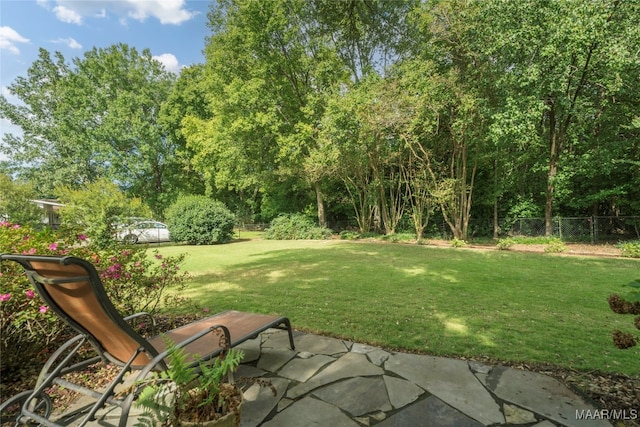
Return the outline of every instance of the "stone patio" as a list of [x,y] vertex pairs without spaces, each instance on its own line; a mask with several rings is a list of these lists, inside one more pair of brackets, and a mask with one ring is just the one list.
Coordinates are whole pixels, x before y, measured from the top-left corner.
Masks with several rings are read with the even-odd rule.
[[[287,334],[279,330],[269,330],[256,339],[246,342],[237,348],[244,350],[245,358],[235,378],[260,378],[269,380],[276,391],[274,396],[272,389],[248,380],[244,389],[245,402],[241,421],[241,427],[368,426],[390,427],[403,426],[443,426],[478,427],[482,426],[587,427],[611,426],[610,420],[600,419],[598,410],[555,379],[538,373],[447,358],[385,351],[379,348],[311,334],[295,333],[296,351],[289,350]],[[101,411],[93,426],[117,425],[119,409]],[[136,424],[135,407],[127,424],[132,426]]]

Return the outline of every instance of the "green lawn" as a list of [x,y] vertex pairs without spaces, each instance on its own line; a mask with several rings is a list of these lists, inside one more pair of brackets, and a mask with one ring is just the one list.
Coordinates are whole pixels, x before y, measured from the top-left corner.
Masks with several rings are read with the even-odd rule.
[[213,312],[230,309],[287,315],[296,328],[390,348],[453,356],[486,357],[499,360],[548,363],[583,370],[600,370],[640,375],[640,347],[619,351],[611,342],[611,330],[634,331],[632,318],[611,313],[606,300],[611,293],[625,291],[620,286],[640,276],[640,260],[603,258],[445,248],[414,245],[335,241],[277,241],[251,240],[216,246],[167,246],[160,251],[166,255],[188,253],[184,268],[193,275],[185,294]]

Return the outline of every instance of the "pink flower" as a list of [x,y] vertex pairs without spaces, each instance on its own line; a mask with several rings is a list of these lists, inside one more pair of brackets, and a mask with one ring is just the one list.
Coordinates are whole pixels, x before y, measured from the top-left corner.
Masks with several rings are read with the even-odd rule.
[[85,241],[87,237],[85,236],[87,235],[81,234],[80,234],[77,236],[78,240],[83,241]]
[[14,224],[12,228],[14,229],[18,229],[22,227],[18,224]]
[[27,290],[26,293],[26,298],[29,299],[33,299],[36,295],[34,291],[32,290]]
[[40,313],[46,313],[48,311],[48,307],[43,305],[39,308]]
[[103,274],[104,277],[114,279],[119,279],[123,276],[122,265],[118,263],[115,263],[107,268],[107,269]]
[[155,258],[160,260],[161,259],[164,257],[160,254],[155,254]]
[[5,294],[0,294],[0,302],[5,301],[9,301],[11,298],[11,294],[9,293]]
[[57,243],[53,243],[49,245],[49,250],[55,251],[56,249],[57,251],[58,245]]

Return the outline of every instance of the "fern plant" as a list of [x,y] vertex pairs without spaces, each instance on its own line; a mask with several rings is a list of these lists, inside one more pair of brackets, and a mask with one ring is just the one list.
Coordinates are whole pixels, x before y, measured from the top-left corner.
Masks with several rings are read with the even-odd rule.
[[240,389],[233,383],[233,373],[243,359],[243,352],[233,349],[216,358],[212,364],[199,363],[199,368],[188,365],[186,351],[165,337],[169,364],[169,368],[137,383],[136,387],[142,387],[135,406],[142,408],[143,412],[138,418],[137,427],[180,426],[182,422],[199,423],[219,418],[230,412],[238,411],[242,397]]

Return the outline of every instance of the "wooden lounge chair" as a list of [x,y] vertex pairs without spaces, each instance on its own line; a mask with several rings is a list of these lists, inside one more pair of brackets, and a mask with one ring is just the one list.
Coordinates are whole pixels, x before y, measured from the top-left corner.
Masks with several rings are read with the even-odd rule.
[[[184,347],[193,367],[198,367],[200,362],[214,358],[227,348],[256,337],[263,331],[270,328],[280,328],[288,331],[291,349],[295,349],[289,318],[275,316],[234,311],[226,311],[148,339],[143,338],[130,326],[129,321],[149,314],[140,313],[124,318],[119,314],[107,296],[97,271],[91,263],[79,258],[5,254],[0,256],[0,261],[15,261],[21,265],[39,294],[48,306],[79,334],[64,344],[51,356],[42,369],[34,389],[20,393],[0,405],[0,415],[12,405],[21,405],[20,413],[12,421],[17,425],[34,423],[47,426],[58,426],[48,418],[52,412],[51,401],[44,391],[56,384],[92,396],[96,401],[82,420],[80,426],[94,420],[97,412],[107,404],[120,406],[122,410],[119,422],[120,427],[125,427],[131,405],[137,396],[133,393],[121,398],[115,397],[114,389],[123,382],[125,374],[133,370],[139,370],[142,377],[151,371],[163,370],[167,368],[164,334],[179,347]],[[68,373],[81,370],[100,361],[119,366],[121,370],[104,391],[97,391],[71,382],[61,377]],[[87,341],[93,346],[98,355],[79,361],[79,351]]]

